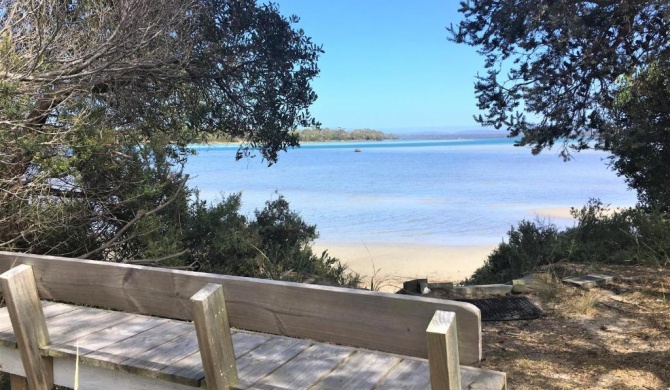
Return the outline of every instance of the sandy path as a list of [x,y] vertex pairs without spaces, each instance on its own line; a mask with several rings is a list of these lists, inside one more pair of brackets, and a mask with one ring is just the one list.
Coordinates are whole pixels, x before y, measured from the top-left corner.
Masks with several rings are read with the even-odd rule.
[[421,244],[365,243],[345,243],[317,242],[314,248],[317,253],[327,249],[330,255],[338,258],[352,270],[364,277],[365,282],[369,283],[371,276],[377,272],[374,277],[375,283],[380,283],[385,287],[383,291],[390,291],[403,286],[402,281],[419,278],[428,278],[430,282],[445,281],[458,282],[469,276],[483,264],[488,255],[496,245],[464,246],[456,246]]

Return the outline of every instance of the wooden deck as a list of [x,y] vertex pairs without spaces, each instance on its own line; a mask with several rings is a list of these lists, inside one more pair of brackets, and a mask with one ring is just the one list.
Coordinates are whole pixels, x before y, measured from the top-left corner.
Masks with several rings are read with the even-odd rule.
[[[204,387],[204,374],[193,323],[148,316],[43,301],[43,308],[52,344],[42,349],[43,354],[54,357],[54,367],[70,364],[74,368],[74,359],[78,354],[82,367],[98,367],[110,372],[129,373],[140,377],[160,379],[175,383],[175,388]],[[430,389],[430,381],[428,360],[261,333],[233,330],[233,342],[240,382],[236,388],[244,389]],[[503,389],[505,380],[504,374],[461,366],[462,389]],[[10,360],[19,353],[7,352],[18,348],[6,308],[1,308],[0,314],[0,355],[0,363],[9,372],[18,364]]]

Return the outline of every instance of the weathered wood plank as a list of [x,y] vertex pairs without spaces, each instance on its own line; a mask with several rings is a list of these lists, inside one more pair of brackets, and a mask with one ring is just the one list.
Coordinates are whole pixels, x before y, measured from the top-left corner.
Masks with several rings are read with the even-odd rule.
[[213,389],[227,389],[237,384],[238,379],[235,356],[224,296],[223,287],[218,284],[208,284],[191,297],[193,305],[193,316],[203,368],[208,386]]
[[[405,359],[394,369],[391,372],[375,390],[382,390],[409,389],[421,390],[430,388],[430,378],[428,361],[415,359]],[[460,366],[461,380],[461,388],[466,389],[489,390],[502,390],[506,389],[506,373],[466,366]]]
[[0,281],[19,349],[28,385],[33,390],[50,390],[53,385],[53,368],[51,359],[41,356],[40,348],[50,344],[49,335],[40,301],[33,271],[31,267],[26,265],[20,265],[3,273],[0,277]]
[[297,355],[311,345],[308,341],[278,337],[272,339],[241,357],[237,362],[239,381],[237,388],[242,389],[248,388],[256,382],[275,370],[290,359]]
[[[167,377],[182,378],[191,378],[200,380],[204,378],[204,372],[200,352],[196,352],[177,362],[161,369],[161,373]],[[245,332],[235,331],[232,337],[236,359],[240,357],[271,339],[271,336],[261,334],[257,334]]]
[[[304,350],[298,355],[276,370],[253,385],[253,389],[307,389],[320,380],[325,377],[338,366],[338,364],[355,351],[351,348],[322,344],[315,344]],[[349,387],[352,388],[361,389],[358,387]]]
[[38,276],[38,288],[44,298],[113,308],[124,311],[181,319],[191,319],[189,298],[206,283],[223,284],[230,325],[236,328],[347,345],[425,358],[427,354],[424,332],[434,312],[440,310],[456,312],[459,331],[460,362],[466,364],[481,360],[481,327],[479,310],[471,304],[451,301],[303,284],[145,267],[133,265],[0,252],[0,272],[18,263],[30,264]]
[[[80,389],[88,390],[92,389],[101,390],[194,390],[194,387],[181,385],[176,383],[170,383],[152,378],[140,377],[129,373],[84,365],[80,365],[78,376]],[[69,358],[54,358],[54,383],[70,388],[74,388],[75,368],[74,361]],[[3,371],[15,375],[24,375],[19,353],[17,349],[0,348],[0,365]]]
[[380,384],[376,389],[379,390],[394,390],[398,389],[409,390],[424,390],[430,388],[430,378],[428,365],[428,361],[420,361],[408,359],[405,359],[398,364]]
[[271,336],[262,334],[248,333],[249,332],[236,331],[233,335],[233,342],[236,359],[252,350],[258,347],[271,339]]
[[144,353],[164,343],[179,337],[184,334],[193,331],[192,325],[177,321],[168,321],[150,329],[116,343],[112,344],[94,352],[89,353],[80,357],[83,364],[116,370],[122,362],[128,359],[128,356],[136,356]]
[[461,386],[465,389],[490,390],[506,390],[506,374],[503,372],[489,370],[464,366],[460,366],[461,380]]
[[457,330],[455,319],[455,312],[436,311],[426,331],[427,335],[428,356],[431,382],[431,389],[436,390],[461,390],[461,385],[460,368],[458,355]]
[[[43,308],[43,313],[46,321],[57,316],[63,314],[73,311],[82,309],[72,305],[65,305],[61,304],[59,305],[51,305]],[[0,331],[13,330],[7,307],[3,307],[5,308],[0,309],[0,315],[3,315],[3,318],[0,318]],[[54,308],[59,309],[64,306],[68,306],[71,310],[56,310],[57,314],[53,314]]]
[[[8,310],[6,307],[0,309],[0,346],[4,346],[10,348],[18,348],[16,341],[16,337],[12,328]],[[45,301],[41,301],[42,303],[44,316],[47,321],[47,329],[49,320],[52,317],[78,309],[76,306]]]
[[159,377],[169,381],[188,384],[192,384],[196,386],[204,381],[205,375],[202,363],[202,359],[199,351],[186,356],[182,359],[160,369]]
[[314,389],[330,389],[334,390],[345,389],[358,389],[363,390],[372,389],[399,363],[401,359],[395,356],[364,351],[358,351],[347,359],[338,367],[323,381],[315,386]]
[[49,347],[50,356],[56,356],[56,353],[74,356],[78,353],[81,356],[97,351],[108,346],[121,341],[167,322],[169,320],[152,317],[128,314],[126,314],[130,319],[110,326],[79,338],[74,343],[70,342],[66,342],[62,344],[51,343]]
[[48,319],[71,312],[72,311],[81,309],[79,307],[68,304],[50,302],[48,301],[41,301],[45,318]]
[[91,309],[87,308],[77,312],[70,312],[80,314],[75,316],[70,316],[66,314],[54,318],[61,320],[56,327],[49,324],[49,330],[53,333],[52,340],[52,344],[66,344],[75,345],[78,339],[97,332],[101,330],[117,324],[122,324],[133,317],[125,313],[117,312],[108,312],[96,313],[95,311],[91,312],[91,316],[83,317]]
[[191,326],[191,331],[138,355],[124,361],[119,364],[119,369],[141,376],[166,379],[193,386],[197,386],[202,378],[180,378],[173,375],[165,376],[160,370],[198,351],[198,344],[195,330]]
[[[85,390],[181,390],[197,390],[197,388],[176,383],[165,382],[164,380],[139,376],[122,371],[106,369],[84,365],[80,365],[77,375],[78,379],[79,388]],[[70,359],[55,358],[54,363],[55,379],[58,384],[65,387],[74,388],[75,368],[74,362]]]

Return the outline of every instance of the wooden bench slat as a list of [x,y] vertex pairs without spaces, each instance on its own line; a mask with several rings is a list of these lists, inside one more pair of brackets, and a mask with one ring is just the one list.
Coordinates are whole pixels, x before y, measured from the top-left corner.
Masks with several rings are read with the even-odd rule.
[[182,322],[171,320],[157,326],[96,351],[82,356],[82,362],[86,364],[113,369],[117,369],[122,362],[128,359],[128,356],[134,356],[156,347],[170,340],[193,330],[192,326]]
[[[161,369],[161,373],[168,377],[204,378],[204,371],[202,365],[202,360],[200,352],[196,352],[181,360]],[[255,334],[245,332],[233,331],[232,339],[236,358],[238,358],[261,345],[271,339],[271,335]]]
[[237,362],[238,374],[240,381],[236,387],[243,389],[249,388],[256,382],[275,370],[287,361],[300,353],[312,344],[304,340],[279,337],[270,340],[259,347],[242,356]]
[[395,356],[384,354],[361,351],[358,351],[347,359],[328,376],[324,381],[315,386],[315,389],[330,389],[334,390],[345,389],[357,389],[364,390],[373,388],[399,363],[401,359]]
[[120,364],[122,368],[126,368],[133,371],[137,369],[158,370],[173,362],[178,361],[199,350],[195,331],[192,327],[190,331],[170,340],[142,353],[135,355],[131,358],[124,361]]
[[430,380],[428,363],[424,361],[405,359],[399,363],[379,385],[376,389],[381,390],[394,390],[398,389],[415,390],[421,390],[430,389]]
[[[9,313],[6,309],[0,311],[0,346],[11,348],[17,348],[16,339],[9,318]],[[47,301],[41,301],[45,318],[48,324],[50,318],[79,309],[77,306],[51,302]]]
[[272,337],[268,335],[262,334],[257,334],[245,332],[237,331],[233,335],[233,341],[235,354],[236,358],[238,358],[263,344],[270,340]]
[[[200,352],[198,351],[187,356],[182,359],[164,367],[160,371],[159,377],[164,378],[169,381],[183,383],[200,383],[205,377],[205,373],[202,364],[202,358]],[[186,380],[182,379],[184,378],[189,378]]]
[[[117,312],[104,312],[101,314],[93,315],[84,319],[78,316],[76,322],[68,322],[62,323],[57,327],[49,327],[50,330],[54,328],[54,335],[52,338],[52,344],[68,344],[76,345],[78,339],[97,332],[114,325],[123,323],[132,318],[125,313]],[[85,311],[89,311],[88,307]],[[60,318],[60,316],[54,318]]]
[[69,343],[57,344],[53,343],[49,346],[49,350],[59,351],[60,353],[74,356],[77,352],[81,356],[94,352],[113,344],[121,341],[167,322],[169,320],[158,318],[135,315],[129,315],[130,319],[125,321],[100,330],[94,333],[78,338],[75,344]]
[[294,358],[252,386],[255,389],[269,389],[273,388],[284,389],[307,389],[334,370],[337,366],[353,352],[352,348],[321,344],[315,344],[304,350]]
[[193,386],[198,386],[202,377],[191,378],[164,374],[161,369],[181,360],[199,350],[195,330],[193,327],[191,331],[136,356],[126,360],[118,365],[121,370],[142,376],[164,379],[175,382]]

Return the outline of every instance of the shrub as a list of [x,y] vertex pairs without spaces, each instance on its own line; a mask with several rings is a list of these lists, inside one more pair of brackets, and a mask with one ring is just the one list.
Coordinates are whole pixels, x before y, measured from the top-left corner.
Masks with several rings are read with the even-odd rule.
[[345,266],[326,252],[317,255],[313,253],[311,245],[318,236],[315,225],[309,225],[296,212],[291,210],[288,201],[282,196],[267,202],[264,208],[255,212],[255,220],[250,221],[238,212],[242,201],[240,194],[235,194],[214,205],[197,199],[192,205],[186,223],[185,234],[189,252],[186,262],[195,265],[200,271],[302,282],[307,281],[317,283],[356,286],[359,281],[358,275],[349,272]]
[[480,268],[468,279],[464,283],[471,284],[504,283],[542,265],[549,264],[557,260],[560,252],[557,247],[559,243],[558,237],[559,232],[555,225],[538,220],[534,222],[523,220],[516,227],[512,227],[508,233],[508,242],[501,243],[488,257],[484,265]]
[[593,198],[582,209],[572,209],[572,215],[577,220],[573,227],[560,231],[553,224],[538,220],[534,222],[522,221],[508,232],[508,241],[500,244],[489,256],[484,265],[463,283],[470,284],[504,283],[534,271],[540,267],[562,261],[585,263],[643,264],[661,266],[667,266],[670,262],[670,216],[665,212],[638,207],[619,210],[613,212],[599,200]]

